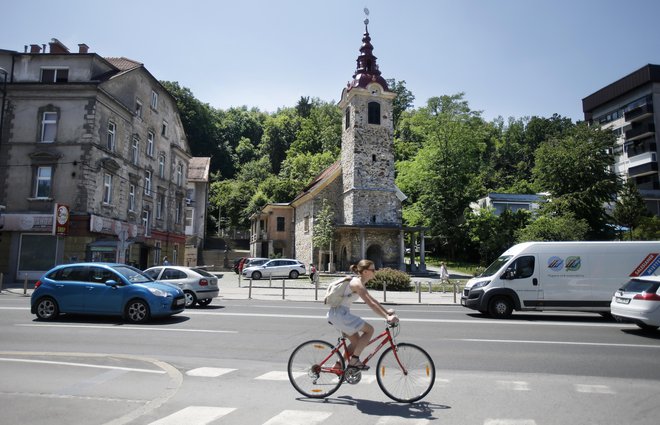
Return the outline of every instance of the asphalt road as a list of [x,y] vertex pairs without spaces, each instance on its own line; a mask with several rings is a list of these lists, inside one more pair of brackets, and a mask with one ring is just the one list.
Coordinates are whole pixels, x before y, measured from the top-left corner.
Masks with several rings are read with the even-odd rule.
[[[660,349],[660,333],[644,333],[633,326],[609,322],[594,314],[524,313],[505,321],[493,320],[455,305],[395,305],[402,322],[398,342],[411,342],[424,347],[435,360],[438,376],[432,392],[421,402],[409,405],[392,402],[378,389],[373,372],[365,372],[359,385],[346,384],[327,400],[309,400],[298,395],[286,379],[286,362],[291,351],[302,341],[319,338],[334,342],[338,336],[325,321],[325,308],[320,303],[306,302],[215,299],[209,308],[188,310],[173,318],[142,325],[128,325],[115,318],[63,317],[55,322],[37,322],[29,312],[27,297],[0,295],[0,424],[131,424],[135,425],[270,424],[420,424],[425,423],[499,425],[584,424],[656,424],[660,413],[660,368],[656,367]],[[378,328],[379,320],[363,305],[354,308]]]

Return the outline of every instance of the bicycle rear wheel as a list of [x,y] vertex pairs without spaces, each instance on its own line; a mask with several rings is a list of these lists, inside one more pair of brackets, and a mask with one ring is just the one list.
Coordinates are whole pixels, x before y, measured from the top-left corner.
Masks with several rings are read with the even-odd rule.
[[343,373],[345,365],[344,359],[340,352],[331,354],[333,347],[330,343],[319,340],[313,340],[302,343],[294,350],[289,358],[287,370],[290,382],[297,391],[307,397],[314,398],[324,398],[334,393],[341,385],[343,381]]
[[423,349],[413,344],[402,343],[397,345],[395,350],[391,347],[386,350],[378,360],[376,376],[378,385],[387,396],[396,401],[410,403],[420,400],[429,393],[435,383],[435,367],[432,359]]

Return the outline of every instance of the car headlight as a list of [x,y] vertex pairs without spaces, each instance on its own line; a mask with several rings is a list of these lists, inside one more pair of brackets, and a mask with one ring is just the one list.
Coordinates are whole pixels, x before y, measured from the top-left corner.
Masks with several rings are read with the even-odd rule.
[[161,297],[168,297],[169,294],[166,292],[162,290],[157,288],[153,288],[149,287],[150,288],[147,288],[153,295]]
[[487,280],[488,281],[482,281],[477,283],[473,285],[470,289],[476,289],[484,287],[490,284],[491,281]]

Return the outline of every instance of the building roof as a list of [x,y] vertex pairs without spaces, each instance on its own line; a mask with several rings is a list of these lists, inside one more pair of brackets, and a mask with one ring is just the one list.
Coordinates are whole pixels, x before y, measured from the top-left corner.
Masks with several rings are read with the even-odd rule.
[[106,57],[104,59],[120,70],[124,71],[143,66],[143,63],[138,62],[124,57]]
[[631,73],[586,97],[582,101],[584,114],[586,120],[590,120],[593,110],[602,105],[639,87],[652,82],[660,82],[660,65],[647,64],[641,68]]
[[524,202],[537,202],[543,200],[543,196],[536,194],[519,194],[497,193],[488,193],[487,197],[494,201]]
[[192,157],[189,162],[188,171],[188,181],[207,182],[209,178],[210,160],[212,159],[209,157]]
[[342,161],[338,160],[314,178],[294,199],[291,203],[293,203],[311,194],[315,193],[324,187],[332,181],[338,176],[341,171],[341,162]]
[[368,30],[368,20],[365,20],[365,33],[363,34],[362,43],[360,50],[360,54],[357,59],[357,68],[353,76],[353,81],[348,83],[348,91],[355,87],[366,88],[368,84],[374,82],[378,83],[382,86],[384,91],[389,91],[387,81],[382,77],[378,66],[376,62],[377,58],[373,54],[373,47]]

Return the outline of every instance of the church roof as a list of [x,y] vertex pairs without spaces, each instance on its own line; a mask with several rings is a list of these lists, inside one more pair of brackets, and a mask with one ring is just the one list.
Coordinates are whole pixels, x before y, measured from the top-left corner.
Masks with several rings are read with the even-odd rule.
[[315,177],[294,199],[291,203],[292,204],[309,195],[311,195],[317,192],[331,182],[340,174],[341,170],[341,162],[342,161],[338,160]]
[[385,80],[382,76],[376,61],[378,59],[373,54],[373,47],[368,30],[368,20],[365,20],[365,32],[362,39],[362,45],[360,49],[360,54],[357,59],[357,68],[353,76],[353,81],[348,83],[348,91],[355,87],[366,88],[368,84],[375,82],[379,83],[385,91],[389,91],[387,82]]

